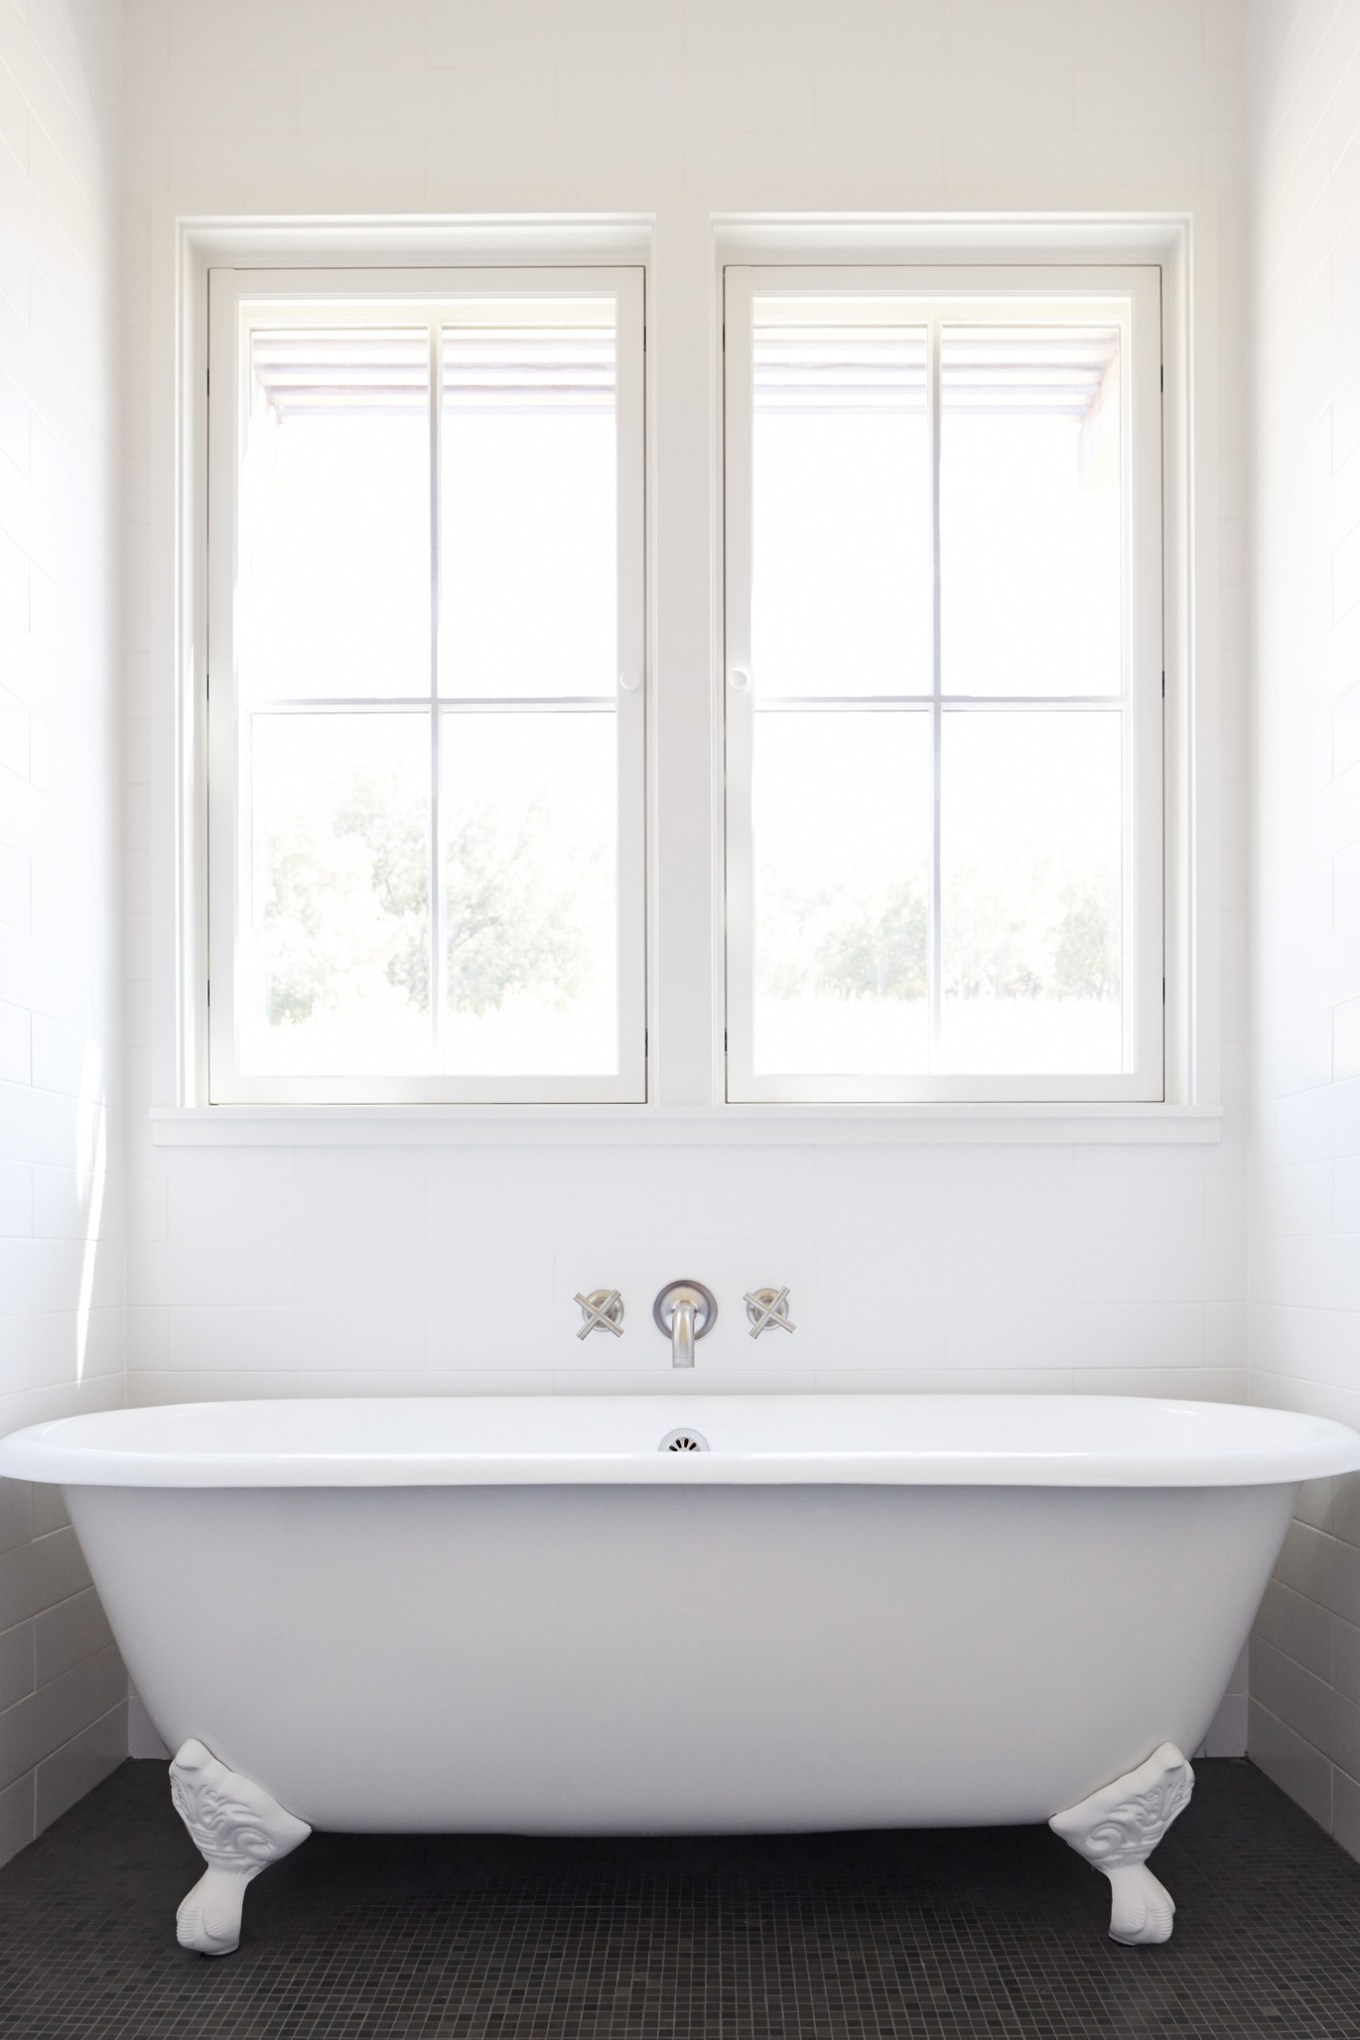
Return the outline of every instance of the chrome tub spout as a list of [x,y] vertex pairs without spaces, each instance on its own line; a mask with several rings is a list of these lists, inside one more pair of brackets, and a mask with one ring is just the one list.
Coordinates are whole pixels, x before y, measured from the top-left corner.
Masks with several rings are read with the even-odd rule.
[[654,1304],[653,1316],[658,1328],[671,1339],[673,1368],[692,1369],[695,1362],[695,1342],[706,1334],[716,1319],[717,1305],[712,1293],[702,1284],[685,1279],[668,1284],[658,1295]]

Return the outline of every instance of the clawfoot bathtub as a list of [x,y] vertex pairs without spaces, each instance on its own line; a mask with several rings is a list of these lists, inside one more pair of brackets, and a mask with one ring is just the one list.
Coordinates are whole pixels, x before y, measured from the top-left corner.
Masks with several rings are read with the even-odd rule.
[[640,1397],[275,1402],[163,1407],[67,1419],[0,1440],[0,1475],[59,1483],[137,1689],[171,1749],[174,1798],[208,1866],[179,1915],[184,1945],[219,1954],[237,1946],[245,1883],[312,1829],[556,1833],[743,1832],[1046,1822],[1110,1880],[1117,1940],[1164,1941],[1174,1908],[1146,1859],[1191,1794],[1190,1765],[1240,1650],[1304,1479],[1360,1468],[1360,1435],[1317,1418],[1243,1407],[1114,1397]]

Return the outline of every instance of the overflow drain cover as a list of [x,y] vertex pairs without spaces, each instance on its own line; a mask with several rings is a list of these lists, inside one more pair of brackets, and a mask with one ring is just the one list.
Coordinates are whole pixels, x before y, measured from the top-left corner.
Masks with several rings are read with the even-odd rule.
[[680,1428],[667,1433],[660,1442],[658,1450],[669,1452],[691,1452],[708,1451],[710,1448],[705,1437],[696,1430],[688,1428]]

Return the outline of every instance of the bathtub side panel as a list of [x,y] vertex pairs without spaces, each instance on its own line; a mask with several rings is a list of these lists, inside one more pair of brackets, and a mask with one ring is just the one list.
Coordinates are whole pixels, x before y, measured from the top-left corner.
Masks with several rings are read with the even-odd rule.
[[1291,1489],[1162,1490],[542,1487],[366,1490],[71,1490],[71,1512],[139,1693],[170,1748],[193,1735],[315,1827],[342,1829],[549,1832],[743,1831],[1039,1821],[1143,1760],[1161,1740],[1197,1747],[1227,1681],[1289,1518]]

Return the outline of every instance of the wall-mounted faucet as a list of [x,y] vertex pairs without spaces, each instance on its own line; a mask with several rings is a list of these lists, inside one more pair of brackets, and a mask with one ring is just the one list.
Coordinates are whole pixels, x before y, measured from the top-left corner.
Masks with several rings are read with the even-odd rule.
[[695,1341],[706,1335],[717,1317],[717,1304],[712,1292],[699,1282],[680,1280],[667,1285],[655,1298],[653,1314],[657,1326],[672,1341],[672,1363],[674,1368],[693,1368]]

